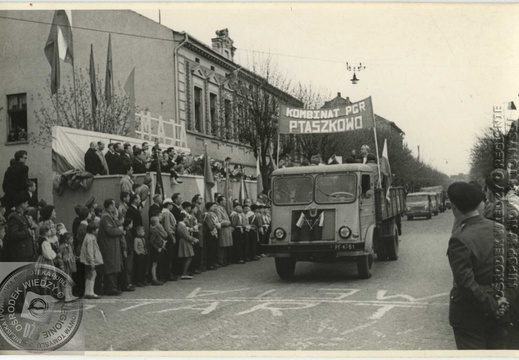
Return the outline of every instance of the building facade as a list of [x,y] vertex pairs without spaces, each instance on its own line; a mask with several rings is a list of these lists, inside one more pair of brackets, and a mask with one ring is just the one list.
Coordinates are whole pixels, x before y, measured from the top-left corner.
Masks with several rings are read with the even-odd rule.
[[[235,48],[227,30],[218,31],[210,46],[183,32],[177,32],[130,10],[113,10],[91,11],[71,11],[75,76],[88,78],[90,52],[93,48],[96,73],[100,82],[97,87],[103,86],[107,64],[108,38],[111,37],[113,73],[115,92],[124,94],[123,88],[131,72],[135,70],[135,105],[137,110],[150,115],[155,119],[155,124],[146,123],[159,136],[168,125],[174,124],[173,129],[181,127],[186,136],[186,146],[193,154],[201,154],[206,146],[211,157],[222,162],[227,157],[232,157],[232,163],[240,163],[251,168],[247,173],[252,174],[255,160],[247,145],[240,143],[234,125],[239,119],[235,118],[233,108],[234,91],[229,80],[238,73],[243,73],[247,81],[260,82],[261,78],[243,69],[233,61]],[[1,11],[0,26],[0,69],[2,76],[0,87],[0,136],[4,135],[0,142],[0,169],[5,170],[16,151],[24,149],[29,151],[27,164],[30,169],[29,177],[37,181],[40,198],[52,199],[52,154],[50,148],[33,147],[30,136],[38,136],[39,130],[36,114],[52,106],[49,89],[51,68],[43,51],[53,22],[54,11]],[[61,61],[61,87],[71,86],[73,73],[71,64]],[[271,91],[280,97],[280,101],[299,104],[295,98],[272,87]],[[143,134],[143,129],[138,129],[137,134]],[[178,138],[178,134],[169,135]]]

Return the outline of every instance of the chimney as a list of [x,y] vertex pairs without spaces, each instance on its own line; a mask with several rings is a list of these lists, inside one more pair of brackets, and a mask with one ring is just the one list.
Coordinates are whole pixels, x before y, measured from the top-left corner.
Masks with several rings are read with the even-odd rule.
[[233,62],[233,57],[236,49],[233,45],[233,40],[229,36],[229,32],[227,28],[222,30],[218,30],[214,33],[218,36],[212,39],[212,49],[227,59]]
[[338,96],[340,99],[341,95],[341,92],[338,92],[337,94],[337,98]]

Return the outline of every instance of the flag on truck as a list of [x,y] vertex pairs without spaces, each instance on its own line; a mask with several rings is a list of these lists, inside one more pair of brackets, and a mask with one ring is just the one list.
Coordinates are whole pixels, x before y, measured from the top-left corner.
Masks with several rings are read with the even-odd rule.
[[391,180],[392,176],[388,156],[387,139],[385,139],[382,153],[382,157],[380,163],[380,170],[383,175],[382,185],[386,190],[386,198],[389,202],[390,200],[389,193],[391,184]]

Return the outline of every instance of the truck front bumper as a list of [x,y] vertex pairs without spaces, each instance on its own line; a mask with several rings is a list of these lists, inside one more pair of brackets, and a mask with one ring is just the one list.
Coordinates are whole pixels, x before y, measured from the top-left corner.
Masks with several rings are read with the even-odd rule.
[[366,253],[364,251],[365,243],[339,243],[333,242],[331,243],[308,243],[300,244],[296,243],[284,244],[276,244],[262,245],[262,251],[267,254],[273,257],[294,257],[300,260],[309,260],[321,258],[354,257],[362,256]]

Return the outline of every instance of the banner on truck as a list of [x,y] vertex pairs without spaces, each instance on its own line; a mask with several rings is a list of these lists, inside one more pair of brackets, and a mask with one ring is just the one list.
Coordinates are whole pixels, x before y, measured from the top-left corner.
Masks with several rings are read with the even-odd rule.
[[280,105],[280,111],[279,134],[308,134],[333,133],[357,130],[371,128],[374,126],[374,117],[371,96],[365,99],[351,104],[350,105],[324,109],[309,109],[295,108],[284,105]]

